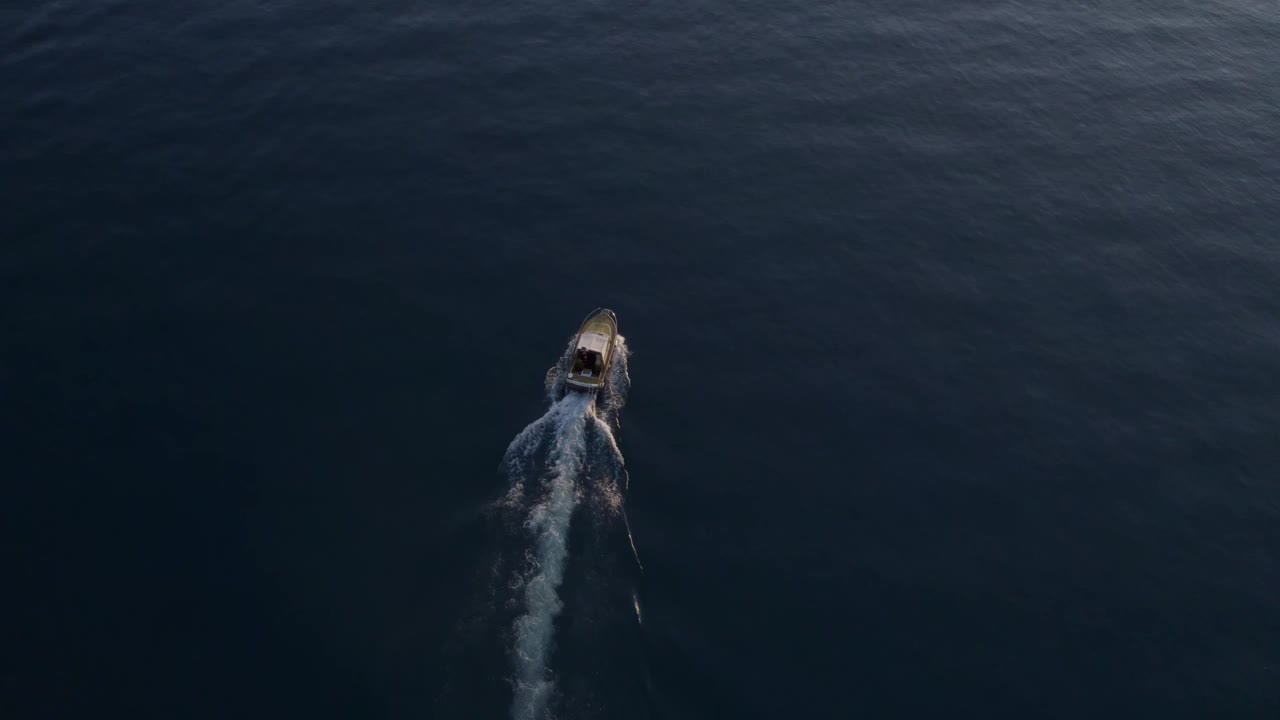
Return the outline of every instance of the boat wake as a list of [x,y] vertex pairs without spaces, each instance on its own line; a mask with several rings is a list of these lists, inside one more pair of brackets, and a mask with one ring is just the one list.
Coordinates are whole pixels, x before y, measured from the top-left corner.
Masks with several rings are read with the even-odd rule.
[[585,498],[596,519],[623,516],[622,495],[626,485],[626,471],[614,434],[629,385],[626,341],[619,335],[604,389],[598,397],[585,393],[565,392],[564,370],[571,345],[562,361],[548,371],[546,385],[551,404],[546,413],[519,433],[508,446],[502,465],[511,485],[499,503],[501,511],[532,540],[521,566],[508,584],[523,604],[512,626],[513,699],[511,710],[512,720],[545,720],[556,685],[550,667],[556,618],[564,607],[560,594],[570,554],[570,525],[576,509]]

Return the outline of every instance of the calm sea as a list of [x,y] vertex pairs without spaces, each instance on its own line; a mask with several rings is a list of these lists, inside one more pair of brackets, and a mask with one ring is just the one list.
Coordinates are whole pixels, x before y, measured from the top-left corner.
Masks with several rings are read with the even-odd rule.
[[[1274,1],[746,0],[527,2],[268,0],[19,0],[0,8],[0,530],[3,546],[0,714],[6,718],[940,718],[1280,718],[1280,13]],[[630,392],[595,410],[546,395],[544,377],[585,315],[598,305],[615,309],[629,350]]]

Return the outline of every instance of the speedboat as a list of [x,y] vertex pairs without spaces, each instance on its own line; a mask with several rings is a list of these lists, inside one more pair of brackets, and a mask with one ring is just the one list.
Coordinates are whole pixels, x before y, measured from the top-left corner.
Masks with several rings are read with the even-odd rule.
[[590,391],[598,390],[604,383],[612,356],[617,336],[617,318],[611,310],[600,308],[591,313],[582,324],[574,344],[574,349],[569,358],[566,378],[567,386],[571,389]]

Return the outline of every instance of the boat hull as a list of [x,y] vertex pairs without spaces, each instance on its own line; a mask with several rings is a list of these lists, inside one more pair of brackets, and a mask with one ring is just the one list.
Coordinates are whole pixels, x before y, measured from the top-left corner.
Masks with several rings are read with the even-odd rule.
[[607,309],[597,309],[586,318],[579,330],[567,362],[566,373],[566,385],[570,390],[593,392],[604,386],[613,358],[617,335],[617,322],[615,314]]

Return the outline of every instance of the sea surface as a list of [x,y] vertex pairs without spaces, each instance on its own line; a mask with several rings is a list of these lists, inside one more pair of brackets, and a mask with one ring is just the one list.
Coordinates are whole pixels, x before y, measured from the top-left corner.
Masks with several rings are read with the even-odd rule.
[[[733,718],[1280,718],[1280,9],[1273,0],[663,0],[635,1],[17,0],[0,6],[0,712],[6,720],[87,718],[688,719]],[[619,390],[593,406],[558,391],[556,366],[583,317],[601,305],[616,310],[627,353],[618,355]]]

